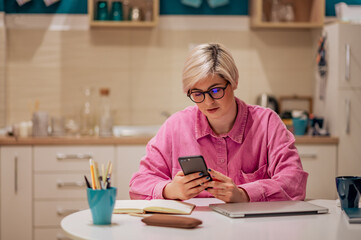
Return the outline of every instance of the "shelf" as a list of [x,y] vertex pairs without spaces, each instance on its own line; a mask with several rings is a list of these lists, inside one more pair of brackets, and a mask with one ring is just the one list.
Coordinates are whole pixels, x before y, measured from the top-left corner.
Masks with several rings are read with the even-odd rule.
[[[159,14],[159,0],[136,0],[128,1],[132,4],[128,7],[136,6],[140,8],[141,12],[141,20],[139,21],[121,20],[123,21],[101,20],[95,20],[96,12],[96,5],[99,0],[88,0],[88,9],[89,25],[92,27],[128,27],[133,28],[154,27],[158,24]],[[144,13],[145,5],[147,1],[152,1],[152,21],[144,21]],[[125,11],[129,10],[123,5],[123,15],[127,19],[128,13]],[[110,14],[111,3],[116,0],[107,0],[109,12]],[[125,1],[120,1],[123,2]]]
[[294,20],[291,22],[280,21],[278,22],[270,22],[271,17],[272,1],[274,0],[249,0],[251,25],[252,28],[259,28],[282,29],[291,29],[314,28],[319,28],[323,27],[324,22],[325,6],[325,0],[279,0],[280,4],[286,5],[290,5],[292,7],[294,15]]

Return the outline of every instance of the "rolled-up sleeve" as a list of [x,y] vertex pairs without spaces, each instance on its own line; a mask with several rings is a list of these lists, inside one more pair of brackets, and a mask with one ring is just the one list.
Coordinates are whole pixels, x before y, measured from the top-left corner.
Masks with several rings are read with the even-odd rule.
[[154,138],[151,139],[147,145],[146,150],[146,155],[141,159],[139,170],[132,176],[129,187],[130,185],[129,195],[131,199],[163,199],[163,190],[166,185],[171,181],[171,163],[169,153],[169,151],[163,149],[172,149],[166,146],[168,143],[164,140],[169,138],[166,137],[165,127],[162,127]]

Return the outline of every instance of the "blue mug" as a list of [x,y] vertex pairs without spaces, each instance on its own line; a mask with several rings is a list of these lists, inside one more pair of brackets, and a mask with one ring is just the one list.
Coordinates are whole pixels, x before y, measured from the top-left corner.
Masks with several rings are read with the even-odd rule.
[[295,135],[301,135],[299,136],[305,135],[307,127],[308,121],[308,119],[294,118],[292,119],[293,125],[294,136]]
[[98,225],[107,225],[111,224],[111,220],[114,207],[115,206],[117,189],[113,187],[110,187],[112,188],[99,190],[94,190],[90,188],[87,188],[87,193],[88,203],[92,214],[93,224]]
[[338,176],[340,177],[336,177],[336,186],[342,209],[349,208],[358,208],[360,196],[361,188],[361,177],[355,176]]

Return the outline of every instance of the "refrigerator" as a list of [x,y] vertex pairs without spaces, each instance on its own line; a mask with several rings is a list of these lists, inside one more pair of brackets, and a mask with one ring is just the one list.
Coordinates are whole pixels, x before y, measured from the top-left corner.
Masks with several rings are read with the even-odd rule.
[[325,25],[323,34],[326,38],[325,47],[326,53],[325,57],[327,64],[327,75],[322,79],[319,74],[316,79],[316,85],[314,97],[314,114],[326,118],[324,123],[332,136],[337,136],[339,140],[337,158],[337,166],[336,173],[338,176],[343,175],[356,175],[361,176],[361,24],[344,23],[336,22]]

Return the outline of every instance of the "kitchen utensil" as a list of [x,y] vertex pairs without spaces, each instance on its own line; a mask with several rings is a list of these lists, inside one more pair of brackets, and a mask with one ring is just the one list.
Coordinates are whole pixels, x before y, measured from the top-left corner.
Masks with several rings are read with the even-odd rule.
[[273,96],[266,93],[262,93],[257,99],[257,105],[261,105],[260,106],[269,108],[273,110],[277,113],[279,113],[279,105],[277,99]]
[[51,135],[54,136],[64,136],[65,134],[65,121],[64,117],[52,117],[51,120],[51,130],[52,128]]
[[36,137],[41,137],[48,136],[48,115],[46,112],[38,111],[39,112],[35,112],[34,111],[32,120],[33,124],[33,136]]

